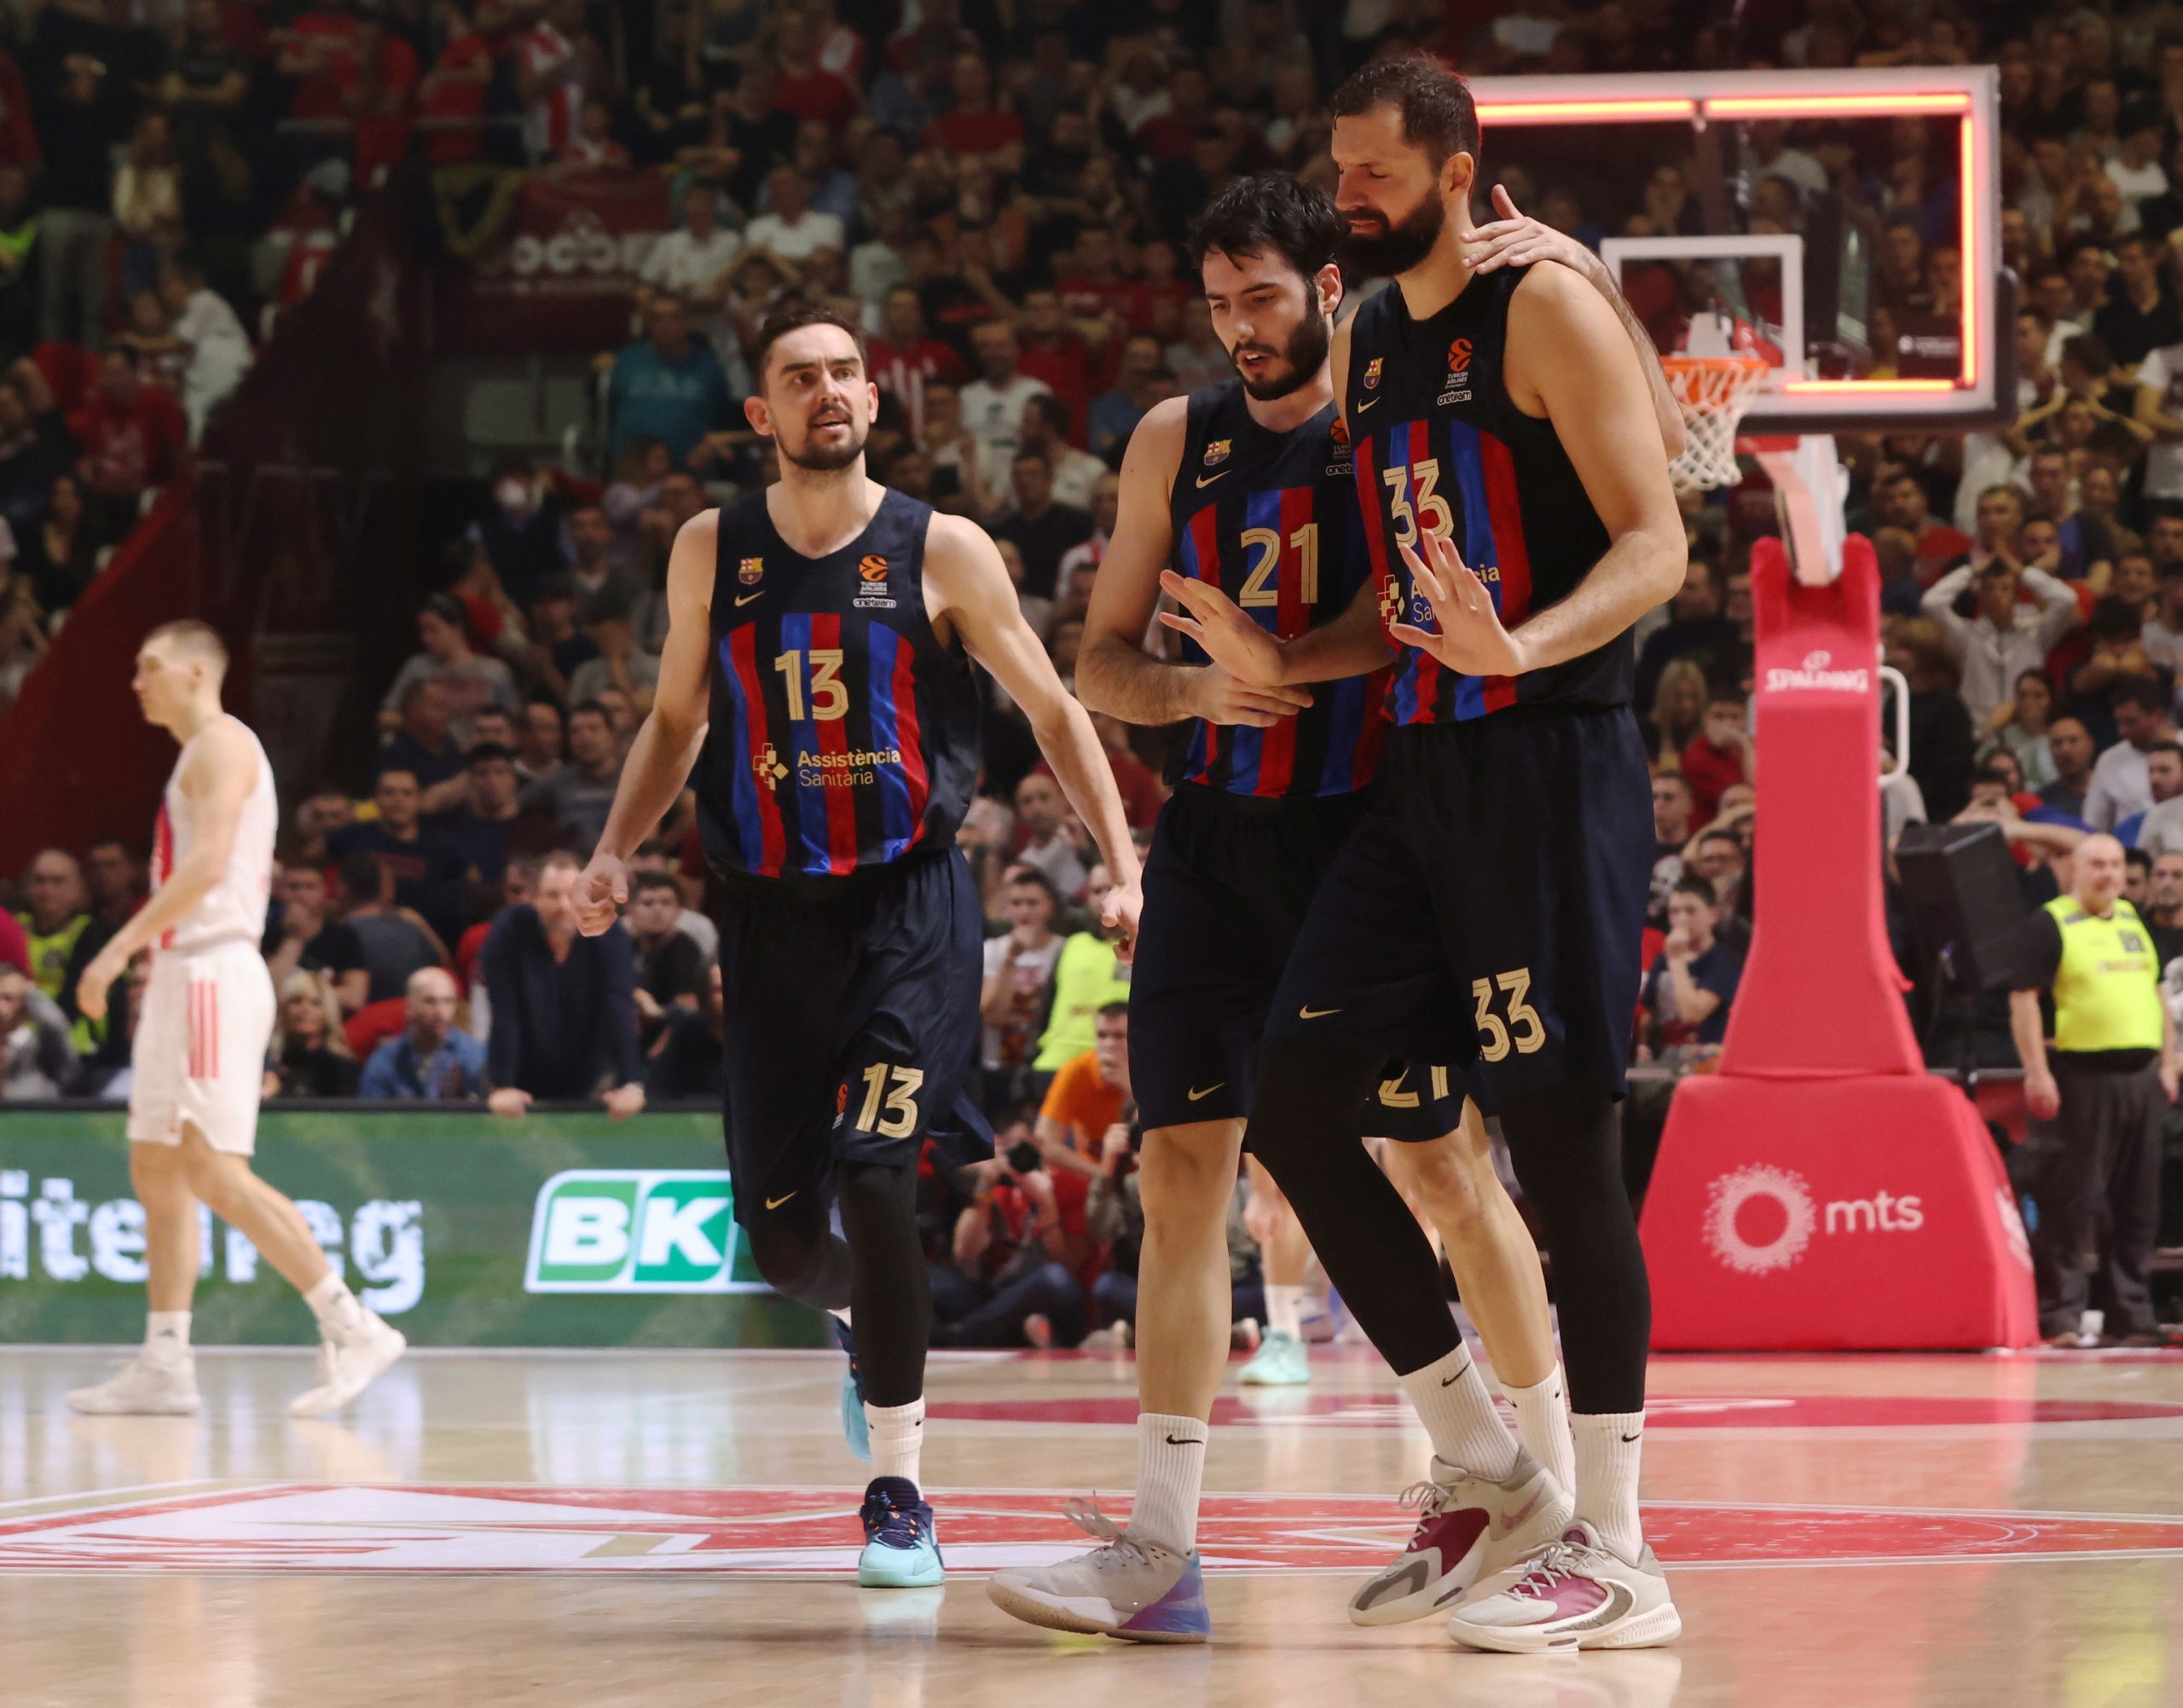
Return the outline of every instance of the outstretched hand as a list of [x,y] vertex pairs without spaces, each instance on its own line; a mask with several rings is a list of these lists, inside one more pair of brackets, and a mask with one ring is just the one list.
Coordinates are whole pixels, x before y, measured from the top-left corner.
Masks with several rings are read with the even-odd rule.
[[1425,594],[1439,632],[1429,632],[1406,622],[1389,624],[1388,634],[1398,642],[1425,652],[1451,669],[1472,676],[1514,676],[1528,668],[1522,643],[1503,628],[1489,588],[1463,561],[1452,540],[1430,532],[1420,536],[1431,567],[1410,545],[1400,546],[1400,554],[1416,587]]
[[[1171,570],[1161,571],[1161,588],[1187,611],[1188,616],[1162,610],[1159,618],[1164,625],[1190,637],[1214,661],[1242,684],[1254,688],[1281,688],[1282,658],[1279,640],[1246,614],[1220,590],[1195,577],[1186,577]],[[1309,696],[1304,695],[1300,703],[1309,704]]]
[[616,922],[629,893],[627,869],[620,858],[598,851],[580,877],[574,893],[581,935],[594,937],[605,934]]

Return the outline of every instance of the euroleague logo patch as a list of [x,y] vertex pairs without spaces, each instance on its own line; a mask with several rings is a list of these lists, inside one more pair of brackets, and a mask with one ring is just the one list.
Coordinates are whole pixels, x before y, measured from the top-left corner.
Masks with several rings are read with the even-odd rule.
[[1458,337],[1451,343],[1448,351],[1449,379],[1451,383],[1460,382],[1467,374],[1472,361],[1474,348],[1470,339]]
[[861,586],[852,604],[858,609],[894,609],[897,604],[886,588],[890,567],[888,559],[882,554],[871,553],[862,556],[857,567]]

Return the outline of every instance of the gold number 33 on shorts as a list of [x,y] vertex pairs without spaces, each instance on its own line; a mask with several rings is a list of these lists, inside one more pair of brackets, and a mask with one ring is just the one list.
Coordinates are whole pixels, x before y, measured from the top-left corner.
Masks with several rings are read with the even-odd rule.
[[[1493,979],[1475,979],[1472,987],[1476,1006],[1474,1020],[1479,1039],[1479,1059],[1496,1063],[1506,1058],[1513,1050],[1522,1056],[1537,1052],[1546,1043],[1548,1033],[1537,1010],[1525,1000],[1532,979],[1529,968],[1502,973]],[[1497,991],[1506,994],[1507,1022],[1493,1011]]]

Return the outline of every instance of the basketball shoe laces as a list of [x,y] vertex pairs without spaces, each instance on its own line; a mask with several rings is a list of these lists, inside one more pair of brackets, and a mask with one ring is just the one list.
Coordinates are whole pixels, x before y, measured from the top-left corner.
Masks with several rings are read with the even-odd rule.
[[1153,1553],[1169,1551],[1155,1543],[1149,1543],[1129,1534],[1126,1529],[1100,1512],[1095,1497],[1091,1502],[1073,1497],[1063,1503],[1063,1515],[1087,1534],[1100,1541],[1103,1546],[1091,1555],[1088,1564],[1099,1572],[1127,1570],[1151,1563]]
[[881,1487],[868,1494],[860,1515],[868,1525],[876,1525],[870,1539],[889,1547],[907,1549],[916,1547],[921,1539],[915,1504],[906,1506],[897,1502],[891,1491]]
[[1429,1540],[1427,1532],[1436,1520],[1462,1504],[1454,1492],[1439,1483],[1429,1479],[1411,1485],[1398,1497],[1398,1504],[1417,1507],[1421,1512],[1407,1552],[1420,1553]]
[[1513,1596],[1541,1600],[1549,1599],[1555,1584],[1586,1576],[1580,1556],[1585,1551],[1582,1545],[1564,1540],[1550,1543],[1533,1560],[1523,1576],[1505,1592]]

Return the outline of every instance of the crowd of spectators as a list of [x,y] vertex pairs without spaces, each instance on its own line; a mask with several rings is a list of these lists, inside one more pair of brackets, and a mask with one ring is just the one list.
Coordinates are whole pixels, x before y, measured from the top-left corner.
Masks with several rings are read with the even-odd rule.
[[[626,346],[599,356],[605,419],[594,462],[496,466],[416,618],[418,649],[386,686],[368,776],[296,805],[265,943],[282,1001],[268,1087],[279,1095],[470,1098],[516,1115],[530,1098],[599,1098],[613,1112],[712,1091],[721,1027],[715,945],[687,796],[643,851],[623,932],[578,939],[567,898],[657,681],[667,550],[688,518],[773,476],[742,414],[757,327],[785,303],[821,301],[865,327],[883,405],[868,449],[875,476],[989,529],[1065,680],[1115,512],[1121,449],[1153,403],[1231,372],[1180,258],[1189,217],[1238,173],[1287,168],[1331,187],[1324,93],[1370,54],[1428,49],[1472,74],[1669,70],[1697,66],[2000,63],[2006,258],[2022,281],[2016,420],[1991,434],[1845,437],[1850,522],[1878,547],[1889,657],[1909,682],[1909,767],[1883,788],[1887,827],[1970,816],[2001,825],[2035,894],[2084,827],[2114,829],[2143,854],[2149,919],[2183,935],[2182,757],[2174,721],[2183,622],[2183,55],[2162,7],[1958,6],[1832,0],[1722,24],[1664,0],[1475,9],[1413,0],[1121,0],[701,1],[620,7],[562,0],[140,5],[167,33],[113,26],[100,5],[52,0],[14,49],[31,98],[0,124],[0,350],[15,361],[0,384],[0,511],[20,549],[0,606],[0,703],[51,622],[248,362],[246,248],[267,231],[304,231],[391,165],[661,174],[675,223],[642,261]],[[934,1173],[928,1219],[944,1335],[963,1341],[1080,1335],[1128,1317],[1134,1199],[1123,972],[1095,922],[1108,877],[1014,708],[987,687],[984,781],[962,836],[987,901],[980,1085],[1003,1146],[970,1182]],[[1689,503],[1686,585],[1637,634],[1636,701],[1655,773],[1653,885],[1637,1058],[1690,1067],[1719,1048],[1751,931],[1752,540],[1771,517],[1756,476],[1746,488]],[[1749,229],[1798,229],[1820,198],[1840,196],[1872,240],[1873,369],[1959,299],[1950,156],[1938,130],[1915,120],[1862,128],[1719,126],[1728,188]],[[23,882],[27,981],[0,982],[9,1093],[126,1089],[126,1003],[103,1028],[73,1015],[71,979],[142,878],[129,849],[43,854]],[[1488,139],[1485,180],[1579,240],[1698,229],[1703,162],[1687,128],[1658,126],[1624,155],[1556,177]],[[1166,736],[1097,720],[1141,839],[1162,800]]]

